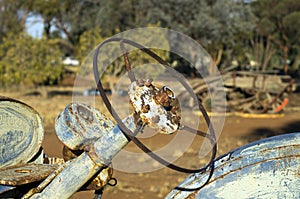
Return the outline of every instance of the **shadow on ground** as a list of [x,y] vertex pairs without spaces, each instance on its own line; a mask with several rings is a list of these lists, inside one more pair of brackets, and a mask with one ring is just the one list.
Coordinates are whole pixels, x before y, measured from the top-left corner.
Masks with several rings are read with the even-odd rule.
[[295,120],[297,121],[294,121],[287,123],[284,125],[278,128],[277,129],[264,127],[265,128],[257,128],[252,131],[252,133],[247,135],[243,136],[243,139],[246,139],[251,142],[260,139],[270,137],[278,135],[292,133],[296,132],[300,132],[300,120]]

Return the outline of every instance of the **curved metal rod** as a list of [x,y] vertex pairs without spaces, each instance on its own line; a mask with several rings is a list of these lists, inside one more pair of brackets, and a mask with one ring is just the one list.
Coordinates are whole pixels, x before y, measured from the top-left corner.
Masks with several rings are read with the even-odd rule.
[[[198,169],[189,169],[178,166],[171,163],[163,159],[159,156],[154,153],[141,142],[140,140],[133,136],[134,134],[123,124],[121,119],[109,101],[105,93],[99,76],[98,61],[99,52],[101,47],[105,44],[111,42],[123,42],[133,46],[141,50],[152,57],[166,68],[170,72],[175,76],[177,80],[181,83],[194,99],[194,100],[198,100],[194,94],[193,91],[185,81],[177,74],[169,68],[169,64],[163,60],[156,54],[150,50],[143,46],[133,41],[122,38],[109,38],[103,42],[96,48],[95,53],[93,59],[93,64],[94,76],[98,89],[106,107],[115,120],[126,137],[129,141],[132,140],[140,149],[146,153],[151,157],[160,163],[167,167],[180,172],[189,173],[194,173],[205,172],[208,167],[210,168],[210,176],[207,182],[208,182],[213,172],[214,165],[214,161],[216,154],[217,148],[215,132],[213,128],[209,117],[201,103],[199,103],[199,108],[203,115],[207,124],[210,133],[210,137],[204,136],[204,133],[198,133],[201,131],[194,130],[198,135],[203,136],[209,139],[213,144],[213,148],[212,155],[211,159],[209,163],[206,167]],[[191,131],[189,130],[193,128],[190,128],[185,127],[185,130]],[[198,189],[203,188],[202,187],[196,188]]]

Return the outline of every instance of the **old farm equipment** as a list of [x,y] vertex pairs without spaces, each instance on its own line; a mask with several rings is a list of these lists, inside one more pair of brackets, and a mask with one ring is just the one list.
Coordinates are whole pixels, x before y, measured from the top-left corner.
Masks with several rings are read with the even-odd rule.
[[300,160],[300,133],[293,133],[267,138],[241,147],[221,156],[216,159],[214,173],[210,180],[201,190],[194,189],[203,185],[208,177],[208,173],[201,173],[193,174],[188,177],[173,190],[165,199],[200,198],[227,198],[225,199],[237,198],[294,198],[292,199],[300,198],[300,193],[299,189],[300,185],[300,170],[299,166]]
[[[42,132],[42,128],[38,115],[25,105],[14,100],[1,103],[0,111],[2,118],[9,118],[18,123],[22,121],[25,126],[18,131],[24,133],[16,133],[17,129],[8,123],[0,125],[6,129],[1,131],[1,145],[0,194],[0,198],[68,198],[77,191],[89,189],[96,190],[97,196],[101,197],[97,190],[101,190],[113,179],[111,167],[101,168],[102,161],[109,163],[112,156],[125,145],[128,141],[117,126],[113,127],[111,122],[93,108],[80,104],[69,104],[60,115],[59,128],[65,129],[64,121],[71,121],[73,125],[86,125],[93,116],[100,119],[89,129],[98,128],[103,136],[96,133],[91,136],[91,130],[82,135],[77,126],[72,127],[75,131],[68,132],[57,130],[58,135],[65,144],[74,149],[81,145],[87,145],[92,142],[94,153],[84,152],[79,156],[75,155],[73,150],[68,150],[65,155],[67,161],[71,155],[74,159],[65,162],[61,160],[54,162],[45,157],[40,147]],[[212,177],[209,167],[203,167],[202,171],[191,175],[166,196],[167,199],[174,198],[236,198],[299,198],[300,174],[299,166],[300,160],[300,133],[294,133],[269,138],[246,145],[221,156],[214,161],[214,170]],[[124,122],[127,127],[134,129],[135,125],[130,115]],[[20,113],[14,107],[27,108]],[[22,135],[26,135],[26,139],[21,139]],[[16,137],[14,141],[10,137]],[[33,130],[30,134],[29,129]],[[82,122],[78,123],[78,119]]]
[[[97,198],[101,198],[103,188],[107,185],[115,184],[110,165],[113,158],[126,145],[131,141],[139,147],[150,156],[165,166],[178,171],[192,174],[170,193],[166,198],[231,198],[232,192],[239,198],[299,198],[299,191],[300,181],[299,168],[300,158],[299,154],[300,146],[300,138],[299,133],[284,135],[263,140],[245,146],[228,153],[216,159],[216,135],[210,119],[202,105],[198,105],[207,123],[208,129],[206,133],[181,124],[181,108],[176,95],[171,88],[165,85],[156,86],[151,80],[137,80],[131,69],[124,44],[135,46],[142,46],[132,41],[120,38],[111,38],[99,45],[94,56],[97,58],[98,52],[102,45],[109,42],[120,42],[126,64],[126,68],[131,82],[128,91],[132,112],[121,120],[107,97],[100,81],[97,59],[93,62],[97,87],[104,102],[116,123],[106,117],[92,106],[77,102],[71,103],[64,108],[55,120],[55,128],[57,136],[64,145],[64,160],[45,157],[41,145],[43,137],[43,127],[40,116],[34,109],[19,101],[2,97],[0,101],[0,191],[0,198],[68,198],[78,191],[87,189],[94,190]],[[136,136],[146,125],[166,135],[183,130],[206,138],[212,146],[211,160],[203,167],[198,169],[189,169],[177,166],[165,160],[146,147]],[[151,56],[166,67],[169,65],[151,51],[143,47],[143,51]],[[179,82],[183,84],[189,93],[194,93],[181,77],[177,76]],[[250,185],[251,189],[245,188]]]
[[[241,71],[227,71],[222,74],[223,81],[226,94],[227,103],[226,107],[228,112],[252,113],[256,114],[273,113],[280,113],[288,103],[289,93],[294,90],[293,79],[288,75],[280,75],[268,73]],[[215,77],[211,76],[208,81],[200,80],[190,80],[191,86],[201,101],[209,112],[211,109],[211,98],[207,84],[215,82]],[[185,105],[189,106],[193,105],[188,97],[186,101]],[[184,96],[187,94],[185,90],[180,95]],[[215,106],[219,106],[216,103]]]

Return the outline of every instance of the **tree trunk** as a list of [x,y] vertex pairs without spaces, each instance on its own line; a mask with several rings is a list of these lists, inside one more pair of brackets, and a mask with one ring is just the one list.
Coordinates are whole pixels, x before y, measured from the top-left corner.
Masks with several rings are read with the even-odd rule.
[[264,59],[262,65],[262,70],[263,72],[266,71],[267,66],[270,60],[275,52],[275,49],[273,48],[269,38],[267,38],[267,42],[264,52]]
[[288,56],[288,52],[289,48],[286,46],[284,46],[283,49],[283,59],[284,63],[283,68],[285,76],[288,72],[288,66],[287,62]]
[[223,52],[223,48],[220,48],[218,51],[217,56],[215,61],[215,65],[218,66],[220,64],[222,57]]
[[212,57],[214,64],[214,65],[209,72],[211,73],[209,74],[215,74],[216,70],[217,72],[217,67],[220,63],[222,58],[223,50],[222,46],[221,48],[218,49],[217,52],[216,51]]
[[300,65],[300,54],[299,52],[297,56],[296,56],[294,61],[291,67],[293,71],[298,70],[296,69],[300,69],[299,67]]

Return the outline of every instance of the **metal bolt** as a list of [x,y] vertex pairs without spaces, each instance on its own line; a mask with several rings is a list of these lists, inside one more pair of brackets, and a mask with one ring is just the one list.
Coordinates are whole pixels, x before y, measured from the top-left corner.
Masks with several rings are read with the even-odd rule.
[[138,79],[137,81],[137,85],[140,87],[144,86],[145,82],[143,79]]
[[169,97],[172,99],[175,99],[175,93],[171,90],[173,89],[168,88],[170,87],[164,86],[163,85],[162,89],[168,96]]
[[156,116],[151,118],[153,124],[154,123],[158,123],[160,121],[160,117],[158,115]]
[[84,119],[88,121],[93,121],[93,116],[92,112],[87,109],[84,107],[79,105],[77,108],[79,115]]
[[150,87],[153,81],[153,79],[151,78],[149,79],[147,79],[145,83],[145,86]]
[[150,106],[148,103],[147,105],[143,105],[141,111],[142,113],[146,113],[150,110]]

